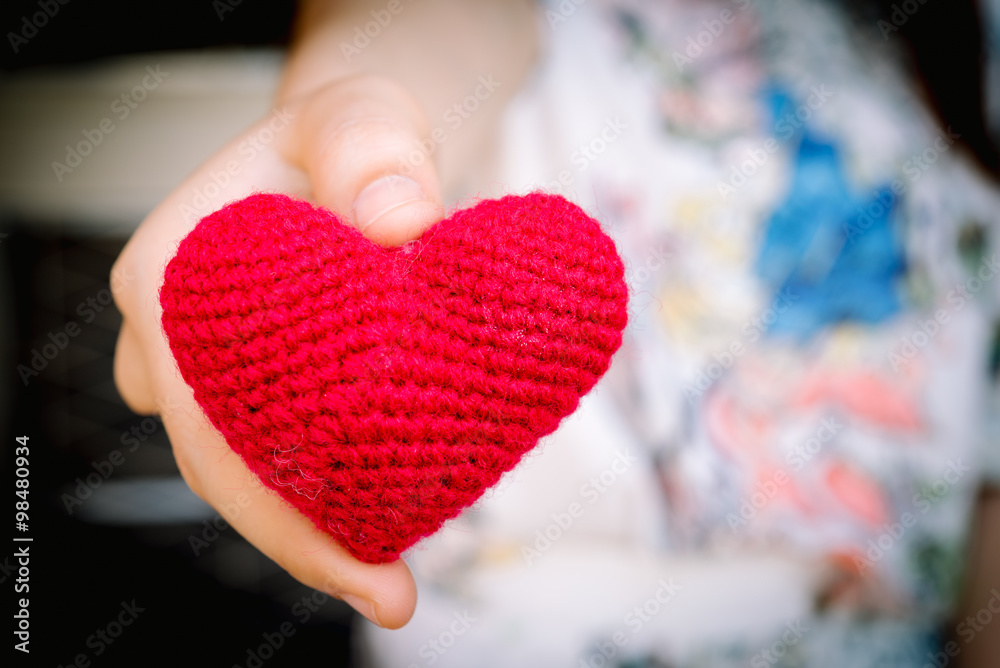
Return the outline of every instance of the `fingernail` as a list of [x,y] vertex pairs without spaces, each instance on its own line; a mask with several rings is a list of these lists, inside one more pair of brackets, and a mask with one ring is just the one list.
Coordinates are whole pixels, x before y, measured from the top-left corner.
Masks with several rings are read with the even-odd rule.
[[380,627],[382,626],[378,619],[376,612],[374,603],[362,597],[350,594],[343,594],[339,597],[347,603],[370,621]]
[[355,223],[359,230],[365,230],[391,211],[413,202],[424,201],[425,196],[419,184],[411,178],[399,175],[390,175],[379,178],[363,189],[356,199],[353,206],[353,212]]

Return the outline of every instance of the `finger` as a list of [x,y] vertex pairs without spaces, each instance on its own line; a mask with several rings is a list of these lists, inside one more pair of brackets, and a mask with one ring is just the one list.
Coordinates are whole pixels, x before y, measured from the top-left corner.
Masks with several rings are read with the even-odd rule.
[[379,565],[363,563],[353,557],[329,535],[318,529],[309,521],[269,490],[260,494],[247,514],[234,522],[235,528],[298,580],[312,587],[342,599],[375,624],[393,629],[403,626],[410,620],[416,607],[417,591],[413,577],[404,560]]
[[114,381],[125,404],[134,412],[141,415],[151,415],[156,413],[156,403],[153,395],[145,357],[142,352],[134,330],[127,321],[123,320],[117,341],[113,369]]
[[398,245],[419,237],[425,229],[443,217],[439,182],[435,167],[422,148],[428,140],[428,124],[419,106],[398,84],[378,77],[360,76],[342,80],[312,97],[301,110],[290,146],[290,158],[308,173],[316,202],[345,217],[368,237],[385,245]]
[[363,563],[354,558],[330,535],[321,531],[307,518],[291,506],[275,492],[263,486],[229,447],[220,433],[211,426],[195,404],[188,387],[180,385],[165,389],[182,408],[164,414],[163,420],[174,447],[179,469],[192,490],[219,512],[230,525],[263,553],[301,582],[320,591],[342,599],[371,621],[386,628],[399,628],[410,620],[416,605],[416,585],[408,566],[401,560],[380,565]]

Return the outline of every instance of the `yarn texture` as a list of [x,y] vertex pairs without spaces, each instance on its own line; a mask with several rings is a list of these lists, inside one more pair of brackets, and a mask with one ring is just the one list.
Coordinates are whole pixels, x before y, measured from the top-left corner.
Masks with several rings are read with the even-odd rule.
[[180,371],[205,415],[256,476],[363,562],[389,562],[475,501],[571,412],[609,367],[627,321],[627,291],[622,260],[597,221],[560,196],[535,193],[482,201],[432,226],[419,240],[391,249],[375,244],[327,210],[280,194],[255,194],[205,217],[180,244],[161,289],[162,324]]

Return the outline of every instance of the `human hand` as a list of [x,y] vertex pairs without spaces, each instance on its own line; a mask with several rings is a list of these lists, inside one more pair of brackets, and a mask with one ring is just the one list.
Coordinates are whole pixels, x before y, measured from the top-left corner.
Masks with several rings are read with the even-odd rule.
[[396,245],[417,237],[443,215],[437,175],[430,161],[411,167],[405,177],[398,174],[400,163],[429,131],[419,107],[401,87],[382,77],[356,76],[337,81],[259,122],[216,154],[149,215],[126,246],[115,266],[115,275],[131,279],[116,282],[115,298],[124,318],[115,359],[115,380],[126,403],[138,413],[161,413],[182,476],[194,492],[219,511],[237,531],[301,582],[346,601],[372,621],[392,629],[404,625],[412,615],[416,602],[416,587],[404,561],[374,566],[357,561],[347,551],[269,489],[263,487],[203,415],[177,369],[160,324],[161,310],[158,298],[164,268],[179,244],[201,216],[257,191],[277,191],[309,199],[338,213],[379,244]]
[[[438,160],[447,186],[467,177],[468,161],[482,154],[505,102],[517,89],[535,57],[535,8],[532,0],[437,0],[432,3],[396,4],[387,33],[347,60],[342,51],[372,19],[368,5],[321,0],[303,0],[294,41],[277,97],[277,110],[230,142],[196,171],[146,218],[124,249],[113,271],[114,296],[123,318],[115,360],[115,380],[126,403],[138,413],[160,413],[170,438],[180,472],[193,491],[215,508],[242,535],[301,582],[346,601],[367,618],[389,629],[407,624],[417,603],[413,577],[403,560],[381,565],[363,564],[257,480],[201,412],[180,375],[161,328],[158,294],[167,262],[199,218],[257,191],[278,191],[330,208],[377,243],[396,245],[421,236],[422,231],[442,217],[441,186],[433,160]],[[504,83],[503,87],[428,157],[428,115],[442,113],[469,94],[469,86],[486,74]]]

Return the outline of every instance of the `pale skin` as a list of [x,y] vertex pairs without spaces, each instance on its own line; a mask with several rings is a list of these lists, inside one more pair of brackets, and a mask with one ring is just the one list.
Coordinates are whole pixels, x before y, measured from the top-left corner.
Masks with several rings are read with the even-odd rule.
[[[403,560],[380,565],[363,564],[257,480],[203,415],[177,369],[160,326],[161,311],[157,297],[166,264],[199,218],[189,213],[197,194],[216,194],[199,213],[203,215],[257,191],[284,192],[332,209],[378,244],[398,245],[417,237],[445,215],[442,193],[460,190],[476,157],[488,152],[500,111],[520,84],[535,58],[535,7],[525,0],[436,0],[430,3],[401,0],[386,27],[362,49],[345,55],[343,44],[355,45],[356,28],[372,21],[372,4],[307,0],[301,8],[289,57],[274,105],[281,113],[263,118],[202,165],[144,220],[119,257],[111,274],[115,301],[124,318],[115,355],[115,381],[124,400],[136,413],[161,415],[181,474],[193,491],[222,514],[233,528],[302,583],[346,601],[369,620],[386,628],[399,628],[411,620],[418,595],[411,572]],[[435,119],[471,93],[481,75],[502,83],[485,103],[442,143],[427,144]],[[224,188],[214,188],[211,174],[229,171],[233,179]],[[433,156],[413,165],[413,150],[435,145]],[[239,150],[242,141],[253,147],[253,157]],[[236,161],[239,173],[228,168]]]

